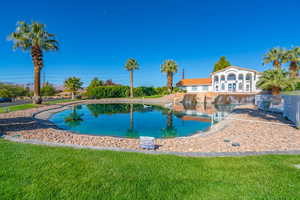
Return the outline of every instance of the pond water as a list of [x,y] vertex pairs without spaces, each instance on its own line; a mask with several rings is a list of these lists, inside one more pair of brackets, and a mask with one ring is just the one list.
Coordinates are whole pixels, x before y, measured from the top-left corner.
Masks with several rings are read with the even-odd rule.
[[69,109],[59,112],[51,116],[50,120],[60,128],[77,133],[83,134],[107,136],[113,136],[133,138],[137,138],[140,136],[151,136],[157,138],[164,138],[188,136],[200,131],[205,131],[209,129],[213,123],[215,123],[223,118],[229,111],[221,112],[216,112],[213,114],[200,113],[195,110],[182,111],[178,111],[158,106],[152,106],[140,104],[88,104],[84,105],[74,106]]

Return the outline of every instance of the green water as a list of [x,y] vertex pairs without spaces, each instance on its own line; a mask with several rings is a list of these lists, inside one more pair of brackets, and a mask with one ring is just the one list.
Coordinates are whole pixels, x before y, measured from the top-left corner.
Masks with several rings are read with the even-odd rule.
[[[205,131],[211,126],[210,117],[209,115],[196,116],[196,121],[194,116],[193,120],[187,120],[183,117],[187,115],[180,112],[176,112],[169,109],[156,106],[145,107],[141,104],[90,104],[86,105],[82,105],[71,108],[55,114],[49,119],[60,128],[72,131],[76,133],[93,135],[112,136],[135,138],[142,136],[151,136],[157,138],[164,138],[173,137],[188,136],[200,131]],[[202,121],[197,120],[197,116],[200,119],[207,119]]]

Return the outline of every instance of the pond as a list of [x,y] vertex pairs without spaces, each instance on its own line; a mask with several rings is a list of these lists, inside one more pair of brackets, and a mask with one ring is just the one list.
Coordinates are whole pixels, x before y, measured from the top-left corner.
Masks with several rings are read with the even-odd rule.
[[205,131],[209,129],[212,124],[222,119],[228,111],[224,112],[215,112],[214,115],[205,113],[200,113],[195,110],[178,110],[170,109],[158,106],[138,104],[86,104],[70,107],[69,109],[56,113],[51,116],[50,120],[60,128],[77,133],[83,134],[105,136],[113,136],[133,138],[137,138],[140,136],[151,136],[157,138],[166,138],[188,136],[196,133],[200,131]]

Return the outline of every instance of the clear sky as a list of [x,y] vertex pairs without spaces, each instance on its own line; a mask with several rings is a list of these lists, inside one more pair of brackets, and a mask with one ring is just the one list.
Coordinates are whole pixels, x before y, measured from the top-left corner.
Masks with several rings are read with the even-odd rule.
[[[101,79],[109,79],[122,84],[129,84],[129,75],[123,67],[126,60],[131,57],[137,59],[141,69],[135,72],[135,85],[160,86],[166,83],[166,77],[160,73],[160,66],[164,59],[174,59],[179,65],[180,72],[184,68],[186,72],[186,78],[193,78],[208,77],[216,61],[223,55],[227,57],[231,64],[263,71],[271,66],[261,66],[263,54],[269,49],[275,46],[289,47],[300,45],[300,0],[294,0],[154,0],[65,0],[17,0],[1,2],[0,23],[0,81],[23,83],[32,82],[33,74],[33,68],[30,55],[21,51],[12,51],[12,43],[5,40],[6,36],[15,29],[16,21],[23,20],[29,22],[33,20],[46,24],[48,32],[56,34],[61,49],[57,52],[44,53],[45,64],[44,71],[46,75],[46,80],[55,84],[62,84],[65,79],[70,76],[78,76],[87,84],[95,75]],[[175,82],[181,78],[179,72],[175,77]]]

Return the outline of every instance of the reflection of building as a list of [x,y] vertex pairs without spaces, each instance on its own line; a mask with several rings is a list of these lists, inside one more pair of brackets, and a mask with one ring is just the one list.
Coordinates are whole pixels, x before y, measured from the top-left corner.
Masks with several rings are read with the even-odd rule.
[[211,73],[211,78],[189,79],[182,79],[177,85],[188,92],[193,93],[209,92],[224,93],[256,93],[261,91],[260,89],[256,88],[256,84],[260,76],[260,72],[253,70],[239,67],[235,66],[229,66],[224,69]]

